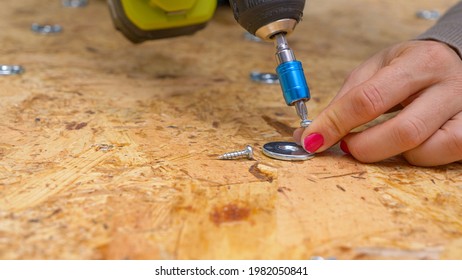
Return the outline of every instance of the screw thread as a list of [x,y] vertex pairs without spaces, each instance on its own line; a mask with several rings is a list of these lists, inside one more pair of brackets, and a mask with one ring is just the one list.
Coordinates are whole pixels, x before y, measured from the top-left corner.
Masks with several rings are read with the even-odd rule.
[[247,156],[248,152],[244,150],[245,151],[238,151],[226,153],[220,156],[219,155],[219,159],[234,159],[242,157]]

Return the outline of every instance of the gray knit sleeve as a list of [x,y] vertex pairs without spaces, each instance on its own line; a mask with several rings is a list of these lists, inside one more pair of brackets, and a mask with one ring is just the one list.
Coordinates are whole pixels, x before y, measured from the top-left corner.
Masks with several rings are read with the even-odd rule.
[[443,42],[449,45],[458,51],[459,55],[462,57],[462,1],[461,1],[449,10],[446,14],[442,16],[436,24],[431,28],[416,38],[420,40],[435,40]]

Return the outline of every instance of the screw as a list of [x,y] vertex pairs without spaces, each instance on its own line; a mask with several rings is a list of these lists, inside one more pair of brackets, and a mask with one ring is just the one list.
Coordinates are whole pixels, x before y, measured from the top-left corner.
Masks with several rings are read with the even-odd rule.
[[218,157],[218,159],[224,160],[241,158],[246,156],[249,159],[253,159],[253,148],[249,145],[247,145],[245,149],[241,151],[238,151],[226,153]]
[[300,126],[303,128],[307,128],[312,122],[313,121],[305,119],[300,122]]
[[419,18],[429,20],[435,20],[439,18],[440,17],[440,13],[438,11],[434,10],[420,10],[416,12],[416,16]]
[[62,0],[62,5],[65,7],[69,7],[74,8],[83,7],[87,5],[88,4],[88,0]]

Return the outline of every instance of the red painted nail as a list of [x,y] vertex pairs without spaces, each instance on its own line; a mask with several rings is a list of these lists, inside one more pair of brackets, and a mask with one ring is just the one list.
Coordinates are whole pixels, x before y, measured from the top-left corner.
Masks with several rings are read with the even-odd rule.
[[347,154],[351,154],[351,152],[349,150],[347,143],[343,140],[341,140],[340,145],[341,150],[345,153]]
[[317,151],[324,143],[324,139],[322,135],[317,133],[315,133],[308,135],[304,140],[304,146],[305,150],[309,152],[309,153],[313,153]]

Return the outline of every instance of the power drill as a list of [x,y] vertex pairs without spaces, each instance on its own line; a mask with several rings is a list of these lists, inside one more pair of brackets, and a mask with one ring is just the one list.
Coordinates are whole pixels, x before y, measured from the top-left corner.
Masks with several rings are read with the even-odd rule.
[[[305,102],[310,99],[310,92],[306,81],[301,62],[297,61],[285,38],[293,31],[302,18],[305,0],[229,0],[235,18],[240,25],[250,33],[266,41],[274,41],[276,47],[277,71],[285,102],[290,106],[295,106],[297,113],[301,120],[300,125],[306,128],[310,123]],[[107,0],[115,26],[120,31],[130,40],[135,43],[139,43],[148,40],[165,38],[192,34],[205,27],[213,15],[217,5],[217,0]]]

